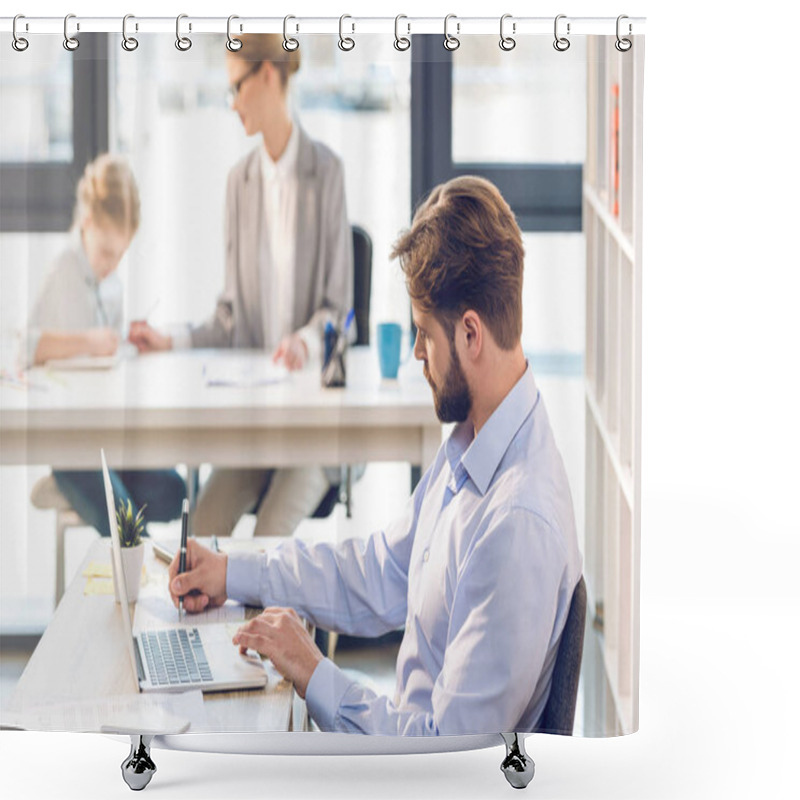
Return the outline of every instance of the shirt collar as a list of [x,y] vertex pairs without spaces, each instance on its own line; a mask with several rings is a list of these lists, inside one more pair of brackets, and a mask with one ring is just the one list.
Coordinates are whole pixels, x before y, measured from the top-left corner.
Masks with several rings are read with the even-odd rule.
[[456,425],[446,445],[446,454],[452,470],[457,474],[459,462],[483,496],[486,492],[495,473],[512,440],[537,403],[539,396],[530,364],[522,375],[474,438],[471,433],[471,423],[467,422]]
[[298,158],[299,140],[298,124],[293,119],[291,133],[284,151],[276,162],[272,160],[262,143],[260,150],[262,173],[265,181],[270,181],[277,178],[283,180],[295,172]]

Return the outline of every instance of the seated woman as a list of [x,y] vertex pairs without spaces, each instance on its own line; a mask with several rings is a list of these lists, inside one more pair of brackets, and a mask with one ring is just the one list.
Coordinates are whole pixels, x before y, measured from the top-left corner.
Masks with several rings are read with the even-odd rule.
[[[28,366],[42,364],[50,360],[82,355],[109,356],[116,354],[120,342],[123,302],[122,284],[116,271],[138,228],[140,216],[139,193],[132,171],[123,159],[105,154],[88,164],[77,187],[75,218],[68,244],[56,259],[39,293],[28,323],[23,355]],[[130,501],[137,510],[145,504],[147,521],[168,521],[179,517],[186,488],[183,478],[174,470],[132,470],[112,471],[111,477],[116,500]],[[102,475],[99,470],[54,470],[53,475],[59,489],[78,514],[104,536],[110,535]]]
[[[170,335],[141,322],[131,326],[131,341],[142,351],[187,347],[246,348],[265,350],[290,370],[303,369],[309,362],[318,362],[325,323],[342,319],[353,304],[352,235],[346,212],[343,166],[340,159],[324,144],[311,138],[290,112],[289,81],[300,65],[300,51],[285,52],[279,34],[244,34],[240,51],[225,54],[231,106],[238,115],[247,134],[256,137],[257,145],[229,171],[226,202],[226,282],[213,316],[200,326],[188,326]],[[273,469],[234,469],[215,466],[200,495],[192,523],[197,536],[229,536],[243,514],[256,510],[255,535],[290,535],[303,519],[314,512],[340,471],[315,466]]]

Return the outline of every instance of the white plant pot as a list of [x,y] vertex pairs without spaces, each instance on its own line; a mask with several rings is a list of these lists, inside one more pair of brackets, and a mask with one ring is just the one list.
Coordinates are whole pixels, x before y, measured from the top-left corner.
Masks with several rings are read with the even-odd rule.
[[[127,601],[131,603],[137,600],[140,586],[144,554],[144,544],[142,543],[134,547],[121,549],[122,563],[127,590]],[[115,560],[111,559],[116,602],[120,602],[119,582],[117,581]]]

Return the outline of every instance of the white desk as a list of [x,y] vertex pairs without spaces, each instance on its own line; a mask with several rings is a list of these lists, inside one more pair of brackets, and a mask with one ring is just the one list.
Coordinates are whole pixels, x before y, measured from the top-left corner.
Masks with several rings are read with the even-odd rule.
[[30,380],[48,388],[23,391],[9,385],[0,386],[0,465],[47,464],[60,468],[99,468],[99,448],[104,447],[110,465],[120,468],[150,468],[210,462],[218,466],[286,466],[308,464],[332,465],[375,461],[405,461],[427,468],[441,443],[442,428],[435,414],[430,389],[417,362],[404,365],[399,381],[381,381],[374,349],[352,347],[347,356],[347,388],[322,389],[318,368],[310,367],[277,384],[250,388],[206,386],[203,370],[212,359],[241,356],[247,352],[195,350],[152,354],[133,358],[110,370],[48,372],[42,368],[31,370]]
[[[85,578],[81,573],[90,562],[111,563],[108,539],[95,541],[87,554],[81,569],[72,582],[29,661],[9,701],[9,708],[20,710],[28,706],[50,702],[86,701],[137,692],[137,683],[129,660],[119,606],[112,595],[84,595]],[[296,707],[296,698],[292,684],[285,680],[268,664],[268,685],[263,689],[211,693],[203,696],[205,718],[202,729],[214,731],[277,731],[302,730],[304,706]],[[165,575],[167,566],[154,558],[148,544],[146,560],[147,571],[155,575]],[[271,548],[281,540],[265,538],[257,542],[245,543],[255,550]],[[247,609],[247,618],[257,615],[258,609]],[[223,549],[230,546],[222,539]]]

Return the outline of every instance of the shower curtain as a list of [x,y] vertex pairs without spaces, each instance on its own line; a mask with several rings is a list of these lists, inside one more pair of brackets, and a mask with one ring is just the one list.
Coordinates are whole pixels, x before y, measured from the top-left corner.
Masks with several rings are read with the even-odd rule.
[[[3,33],[0,42],[0,233],[2,338],[1,635],[45,634],[25,652],[0,708],[0,724],[36,730],[129,730],[132,725],[163,733],[313,731],[418,735],[498,733],[497,726],[599,737],[638,730],[641,371],[641,168],[644,37],[612,18],[602,33],[581,33],[578,21],[554,19],[552,35],[525,35],[523,22],[504,17],[496,33],[469,33],[468,22],[441,19],[441,33],[416,33],[400,17],[383,33],[369,33],[351,18],[338,19],[339,33],[305,34],[295,18],[284,19],[273,60],[238,53],[237,40],[249,32],[234,18],[216,35],[178,18],[175,33],[140,31],[133,17],[116,33],[91,32],[65,20],[65,34]],[[533,559],[523,570],[500,551],[480,556],[480,524],[447,511],[451,424],[439,425],[419,356],[420,339],[395,245],[433,189],[467,175],[489,181],[509,206],[524,250],[520,340],[535,394],[548,413],[534,424],[550,426],[566,493],[554,524],[546,475],[529,489],[537,522],[524,535],[556,535],[559,559],[535,561],[543,546],[508,550]],[[158,518],[156,488],[134,497],[148,522],[133,629],[218,622],[231,640],[257,609],[267,582],[286,581],[277,596],[296,594],[301,621],[324,670],[294,692],[278,657],[263,661],[267,685],[230,694],[139,692],[123,631],[108,543],[70,501],[58,476],[100,472],[99,431],[106,431],[116,477],[173,475],[193,508],[224,470],[270,471],[254,506],[238,509],[215,543],[230,562],[250,552],[241,575],[257,587],[212,615],[179,617],[169,593],[166,563],[152,553],[156,543],[171,557],[181,548],[180,502]],[[254,512],[287,472],[317,468],[319,501],[282,538],[261,537]],[[241,285],[243,230],[256,224],[254,263],[272,265],[251,285]],[[332,389],[320,377],[324,360],[346,348],[346,386]],[[111,343],[89,338],[68,352],[44,346],[86,328],[113,332]],[[360,451],[360,423],[385,409],[385,437]],[[371,245],[371,264],[359,278],[352,274],[356,227]],[[115,652],[80,624],[98,613],[114,630]],[[123,188],[89,168],[106,154],[124,167]],[[290,338],[304,355],[299,371],[271,357]],[[101,201],[116,192],[124,207],[92,213],[84,195],[91,188]],[[288,436],[278,464],[259,451],[265,425],[271,442]],[[339,584],[314,586],[314,575],[343,565]],[[320,204],[304,191],[316,179],[327,181]],[[280,266],[291,264],[308,278],[280,278]],[[474,497],[486,490],[469,474],[465,490]],[[583,607],[572,595],[582,576],[586,591]],[[568,722],[547,728],[545,708]],[[386,609],[381,601],[404,593],[404,604]],[[402,428],[411,407],[423,422]],[[136,340],[143,323],[158,339]],[[428,562],[439,569],[432,580],[421,578]],[[446,544],[420,543],[434,530]],[[435,498],[429,485],[441,474],[444,482]],[[252,322],[255,334],[235,338]],[[452,532],[471,531],[471,544]],[[189,449],[197,434],[205,449]]]

